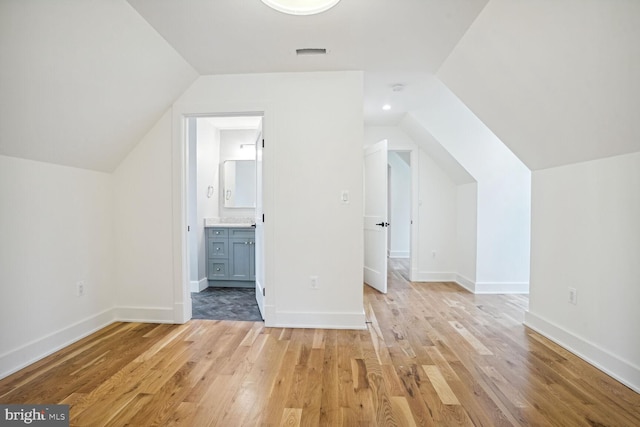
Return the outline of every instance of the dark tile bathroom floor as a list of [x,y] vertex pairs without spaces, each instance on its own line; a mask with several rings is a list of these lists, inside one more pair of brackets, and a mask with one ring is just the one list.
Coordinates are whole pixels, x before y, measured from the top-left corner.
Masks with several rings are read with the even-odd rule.
[[255,288],[221,288],[209,287],[198,293],[192,293],[192,319],[199,319],[226,320],[249,321],[262,321],[255,297]]

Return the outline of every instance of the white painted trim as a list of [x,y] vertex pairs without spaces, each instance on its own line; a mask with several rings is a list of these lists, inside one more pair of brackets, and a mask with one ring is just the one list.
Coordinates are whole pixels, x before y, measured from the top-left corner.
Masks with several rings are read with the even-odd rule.
[[32,364],[43,358],[52,354],[107,326],[117,320],[113,309],[107,309],[95,315],[86,318],[45,336],[37,339],[0,355],[0,379],[20,370],[27,366]]
[[138,307],[117,307],[114,309],[117,321],[128,322],[157,323],[182,323],[184,322],[179,322],[174,318],[175,310],[170,308]]
[[449,272],[428,272],[422,271],[418,273],[417,282],[450,282],[454,281],[456,276],[455,273]]
[[274,322],[277,316],[276,317],[276,312],[275,305],[271,304],[267,305],[268,304],[265,304],[264,309],[264,319],[265,327],[276,327],[276,324]]
[[[412,268],[410,274],[410,281],[413,282],[418,282],[419,272],[417,268]],[[418,263],[414,264],[415,265]]]
[[529,282],[476,282],[474,294],[529,294]]
[[475,293],[476,286],[475,282],[459,274],[455,274],[455,282],[464,288],[473,293]]
[[207,288],[208,286],[208,280],[205,276],[205,278],[201,279],[198,281],[190,281],[190,291],[193,292],[198,293]]
[[624,360],[593,343],[568,331],[557,325],[532,313],[527,311],[525,314],[524,324],[528,327],[544,336],[587,362],[640,394],[640,368],[629,361]]
[[405,259],[410,258],[410,251],[390,251],[388,256],[390,257],[388,258],[401,258]]
[[354,329],[359,330],[366,329],[364,310],[361,312],[348,313],[324,312],[305,312],[275,311],[275,323],[273,327],[310,328],[333,329]]
[[[272,237],[277,215],[277,207],[273,205],[270,194],[274,187],[273,168],[268,166],[273,162],[271,158],[277,139],[277,132],[270,133],[267,122],[276,123],[277,109],[269,100],[257,100],[250,102],[238,102],[216,99],[208,103],[175,102],[172,107],[172,228],[173,244],[172,248],[173,262],[173,291],[175,312],[173,316],[175,323],[184,323],[191,319],[190,281],[187,275],[187,244],[186,234],[187,222],[187,197],[188,191],[186,187],[188,170],[187,159],[187,146],[185,138],[185,121],[188,116],[235,115],[245,115],[249,114],[263,117],[263,139],[272,138],[270,148],[263,153],[263,207],[269,219],[264,225],[264,265],[265,271],[264,286],[270,288],[268,299],[269,303],[275,303],[276,295],[276,285],[272,278],[271,265],[276,252],[274,246]],[[271,312],[265,310],[266,324]]]

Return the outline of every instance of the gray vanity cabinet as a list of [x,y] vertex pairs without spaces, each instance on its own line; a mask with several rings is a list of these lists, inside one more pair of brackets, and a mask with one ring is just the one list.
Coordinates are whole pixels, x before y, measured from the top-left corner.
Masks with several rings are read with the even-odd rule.
[[223,228],[206,228],[207,258],[207,276],[208,280],[224,280],[229,278],[229,251],[228,230]]
[[255,242],[254,238],[237,238],[229,240],[231,257],[234,261],[230,267],[230,278],[238,280],[255,280]]
[[207,249],[207,280],[218,281],[214,286],[241,286],[243,281],[255,281],[255,232],[253,228],[231,228],[215,227],[206,229]]

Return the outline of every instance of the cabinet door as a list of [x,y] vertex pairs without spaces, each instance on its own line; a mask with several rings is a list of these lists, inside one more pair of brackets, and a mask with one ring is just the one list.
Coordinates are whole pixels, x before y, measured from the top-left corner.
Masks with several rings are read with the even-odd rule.
[[239,280],[251,280],[251,268],[252,262],[251,251],[255,245],[249,243],[251,239],[230,239],[230,271],[229,273],[230,279]]

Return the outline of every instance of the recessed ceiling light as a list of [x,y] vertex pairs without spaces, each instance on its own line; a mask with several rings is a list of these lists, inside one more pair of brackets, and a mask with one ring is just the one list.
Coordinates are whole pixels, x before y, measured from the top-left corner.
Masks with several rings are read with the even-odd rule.
[[340,0],[262,0],[263,3],[274,9],[283,13],[294,15],[311,15],[323,12],[335,6]]
[[386,105],[383,105],[382,109],[386,111],[390,110],[391,108],[392,107],[388,104],[384,104]]

